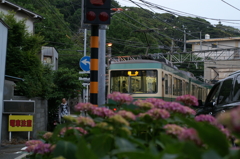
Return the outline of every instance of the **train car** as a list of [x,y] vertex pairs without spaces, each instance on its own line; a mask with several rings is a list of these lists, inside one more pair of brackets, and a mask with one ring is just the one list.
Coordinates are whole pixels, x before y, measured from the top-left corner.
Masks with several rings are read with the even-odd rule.
[[204,101],[211,87],[211,86],[196,79],[191,73],[179,70],[173,65],[168,61],[164,59],[158,61],[156,60],[146,60],[143,59],[139,60],[133,60],[123,61],[111,63],[108,74],[108,93],[117,92],[126,93],[131,94],[133,98],[137,99],[156,98],[160,98],[166,101],[175,101],[176,97],[187,94],[190,94],[195,96],[200,100]]

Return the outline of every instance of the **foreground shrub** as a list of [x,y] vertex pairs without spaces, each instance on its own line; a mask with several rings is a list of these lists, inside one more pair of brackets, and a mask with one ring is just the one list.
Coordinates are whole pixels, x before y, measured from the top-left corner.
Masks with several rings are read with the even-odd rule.
[[[186,106],[176,102],[167,102],[160,99],[151,98],[144,100],[133,101],[130,95],[123,94],[115,92],[107,97],[115,101],[119,111],[114,111],[104,107],[96,107],[89,103],[78,103],[75,108],[82,116],[73,117],[71,116],[65,116],[66,123],[57,126],[53,132],[47,132],[42,136],[42,140],[34,140],[26,142],[27,148],[27,152],[29,152],[28,158],[48,159],[53,158],[80,159],[153,159],[166,158],[179,159],[224,158],[239,159],[240,152],[237,147],[233,147],[232,138],[238,139],[238,135],[229,132],[239,133],[239,127],[240,119],[236,114],[240,114],[240,109],[226,113],[216,119],[209,115],[202,115],[195,117],[195,111],[186,105],[191,105],[196,104],[196,99],[190,95],[177,98],[183,104],[185,100]],[[135,104],[136,109],[127,109],[129,104]],[[230,131],[227,129],[222,125],[229,126]],[[231,117],[229,116],[234,116],[234,121]],[[236,144],[240,140],[235,140]]]

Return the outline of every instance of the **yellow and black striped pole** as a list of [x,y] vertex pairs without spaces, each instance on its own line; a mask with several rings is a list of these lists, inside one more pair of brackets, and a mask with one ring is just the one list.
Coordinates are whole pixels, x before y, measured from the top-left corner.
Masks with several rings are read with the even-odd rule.
[[91,49],[90,72],[90,104],[91,102],[94,106],[98,106],[98,58],[99,40],[99,25],[91,25],[91,34],[90,45]]

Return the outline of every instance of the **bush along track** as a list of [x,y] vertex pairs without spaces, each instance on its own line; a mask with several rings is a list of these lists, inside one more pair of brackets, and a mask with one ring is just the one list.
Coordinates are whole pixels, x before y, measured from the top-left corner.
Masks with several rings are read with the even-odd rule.
[[[26,151],[30,154],[26,157],[30,159],[36,158],[41,159],[100,159],[157,159],[161,158],[168,159],[200,159],[211,158],[218,159],[227,158],[236,159],[240,158],[240,151],[238,145],[240,137],[240,107],[229,112],[222,114],[216,118],[209,115],[205,115],[195,116],[196,112],[190,107],[193,105],[198,105],[197,100],[194,96],[186,95],[178,97],[175,102],[167,102],[160,99],[150,98],[143,100],[138,100],[133,102],[133,98],[129,95],[116,92],[108,95],[108,98],[116,102],[105,107],[95,107],[90,103],[80,103],[75,106],[76,111],[79,112],[78,117],[64,116],[66,123],[58,125],[53,132],[48,132],[42,133],[40,140],[31,140],[26,142],[27,147]],[[128,104],[132,104],[136,105],[136,109],[128,109]]]

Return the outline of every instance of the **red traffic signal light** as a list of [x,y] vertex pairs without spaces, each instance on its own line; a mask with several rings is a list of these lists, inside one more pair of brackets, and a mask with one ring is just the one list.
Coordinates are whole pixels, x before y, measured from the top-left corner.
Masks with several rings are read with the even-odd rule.
[[107,0],[90,0],[90,3],[96,6],[102,6],[105,2]]
[[84,0],[84,6],[83,11],[84,9],[83,16],[83,23],[87,24],[91,24],[95,25],[102,24],[106,25],[110,24],[111,4],[111,0]]

